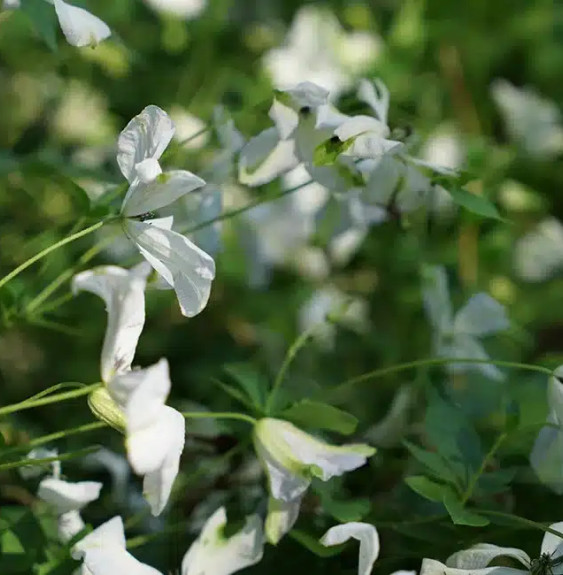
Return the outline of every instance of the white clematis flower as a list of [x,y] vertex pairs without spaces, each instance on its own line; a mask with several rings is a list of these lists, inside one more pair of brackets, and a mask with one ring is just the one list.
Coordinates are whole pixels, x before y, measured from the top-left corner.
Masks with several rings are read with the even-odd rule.
[[116,516],[94,530],[72,547],[71,554],[75,560],[83,560],[81,575],[108,575],[109,573],[133,575],[162,575],[160,571],[140,562],[127,551],[123,523],[121,517]]
[[373,566],[379,554],[380,546],[378,533],[375,527],[370,524],[358,522],[351,522],[335,526],[329,529],[323,536],[320,541],[323,546],[330,546],[339,545],[347,541],[352,538],[358,540],[360,544],[358,568],[358,575],[370,575]]
[[[490,574],[499,575],[524,575],[530,573],[533,562],[537,559],[532,559],[523,551],[516,548],[500,547],[495,545],[483,543],[453,554],[447,560],[445,565],[432,559],[423,559],[420,575],[486,575]],[[563,539],[551,533],[545,533],[542,542],[539,557],[548,558],[552,561],[563,555]],[[494,559],[510,559],[521,564],[523,568],[518,568],[499,566],[490,566]],[[553,575],[563,575],[563,564],[552,566]],[[551,524],[550,528],[563,533],[563,522]]]
[[103,484],[98,482],[84,482],[72,483],[53,477],[48,477],[39,482],[38,497],[47,503],[58,517],[58,532],[61,542],[67,542],[84,529],[85,525],[80,515],[79,511],[89,503],[97,499]]
[[304,432],[289,422],[272,418],[263,418],[255,425],[253,438],[256,451],[266,472],[272,501],[269,506],[269,515],[266,522],[266,535],[269,541],[274,544],[290,529],[297,518],[300,502],[311,481],[315,477],[325,481],[360,467],[366,463],[367,458],[375,453],[375,449],[365,444],[353,444],[341,446],[333,446]]
[[563,385],[562,381],[563,375],[563,366],[559,366],[554,372],[554,376],[549,379],[548,388],[548,402],[550,410],[547,421],[548,425],[542,428],[537,437],[530,455],[530,463],[540,480],[551,488],[557,494],[563,494]]
[[52,0],[62,30],[69,44],[78,47],[90,46],[94,47],[102,41],[111,35],[111,31],[106,23],[86,10],[82,8],[71,5],[61,0]]
[[[487,294],[479,293],[471,297],[467,303],[454,316],[449,295],[447,275],[445,269],[440,266],[429,266],[423,270],[423,288],[422,293],[425,310],[434,330],[434,344],[436,352],[440,357],[455,358],[480,359],[485,360],[489,357],[479,340],[482,337],[502,331],[510,327],[504,306]],[[447,367],[453,373],[463,372],[472,369],[478,370],[491,379],[502,380],[505,375],[495,366],[487,363],[479,364],[449,363]]]
[[207,520],[199,536],[189,549],[183,558],[181,570],[181,575],[229,575],[259,562],[262,558],[264,541],[262,523],[259,517],[255,515],[248,517],[242,530],[229,538],[224,537],[224,529],[227,523],[227,518],[225,508],[221,507]]
[[191,317],[200,313],[207,303],[215,273],[215,264],[212,258],[187,238],[171,230],[173,218],[153,219],[151,212],[168,205],[186,194],[204,186],[204,180],[187,171],[177,170],[163,173],[158,160],[174,135],[173,123],[165,112],[156,106],[148,106],[137,116],[130,121],[119,137],[117,159],[120,168],[130,185],[121,207],[122,225],[125,233],[151,265],[176,292],[183,316]]

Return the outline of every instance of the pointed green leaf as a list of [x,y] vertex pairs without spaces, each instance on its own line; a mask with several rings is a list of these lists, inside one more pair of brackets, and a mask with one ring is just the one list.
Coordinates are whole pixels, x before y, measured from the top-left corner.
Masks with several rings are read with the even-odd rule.
[[456,473],[449,464],[449,462],[440,455],[438,453],[427,451],[409,442],[403,441],[404,444],[412,455],[431,472],[434,476],[447,482],[456,483],[456,481],[463,478],[463,476]]
[[436,502],[441,502],[446,492],[452,490],[449,485],[438,483],[425,476],[410,476],[405,479],[405,483],[415,492],[428,500]]
[[459,525],[464,525],[476,527],[480,527],[488,525],[491,522],[486,518],[465,508],[463,504],[453,489],[444,494],[443,503],[451,518],[454,524]]
[[468,211],[486,218],[490,218],[502,221],[504,220],[493,203],[485,197],[481,195],[474,194],[460,187],[453,186],[448,190],[454,202]]
[[223,367],[224,371],[234,380],[250,399],[255,407],[261,409],[265,403],[269,387],[267,379],[259,373],[253,365],[249,363],[237,363],[233,364],[229,364]]

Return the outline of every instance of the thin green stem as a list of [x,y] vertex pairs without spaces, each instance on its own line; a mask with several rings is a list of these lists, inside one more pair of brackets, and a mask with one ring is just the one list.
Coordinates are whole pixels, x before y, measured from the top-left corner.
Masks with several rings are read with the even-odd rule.
[[39,465],[56,461],[63,461],[81,457],[99,449],[99,446],[91,446],[77,451],[46,458],[34,459],[35,458],[25,459],[19,461],[0,464],[0,471],[5,471],[11,469],[32,465]]
[[182,412],[182,414],[185,418],[200,419],[230,419],[244,421],[252,425],[256,424],[256,419],[248,415],[239,413],[231,412]]
[[562,539],[563,539],[563,533],[553,529],[550,527],[538,522],[533,521],[523,517],[507,513],[490,510],[486,510],[478,508],[471,509],[478,514],[507,520],[539,530],[553,534]]
[[549,376],[553,376],[553,370],[548,368],[534,365],[500,360],[467,358],[426,358],[382,368],[365,373],[345,381],[332,388],[329,392],[332,395],[340,394],[344,391],[360,383],[370,380],[375,379],[417,367],[445,365],[453,363],[488,364],[495,365],[501,367],[539,372]]
[[30,401],[27,400],[1,408],[0,409],[0,416],[28,409],[72,399],[86,395],[98,388],[102,384],[96,383],[76,390],[41,398],[36,400]]
[[232,218],[253,208],[264,203],[276,200],[292,193],[312,183],[313,179],[289,189],[270,195],[265,195],[246,205],[223,213],[216,217],[186,229],[180,231],[185,234],[193,233],[216,223],[222,221]]
[[2,287],[23,271],[47,255],[63,246],[91,233],[102,227],[108,220],[103,220],[92,225],[57,242],[46,248],[20,265],[0,280],[0,288]]
[[288,350],[274,382],[266,403],[266,413],[269,413],[275,401],[278,392],[285,377],[287,371],[296,356],[299,352],[306,344],[310,339],[314,331],[324,324],[322,321],[321,323],[315,324],[304,331],[297,337]]
[[31,402],[56,392],[62,389],[73,388],[71,389],[81,388],[85,387],[85,384],[78,382],[61,382],[63,383],[56,384],[34,395],[19,403],[24,403]]
[[485,471],[487,466],[498,450],[507,438],[509,434],[503,431],[497,438],[483,459],[479,468],[472,476],[462,497],[462,504],[464,504],[470,499],[479,480],[479,479]]

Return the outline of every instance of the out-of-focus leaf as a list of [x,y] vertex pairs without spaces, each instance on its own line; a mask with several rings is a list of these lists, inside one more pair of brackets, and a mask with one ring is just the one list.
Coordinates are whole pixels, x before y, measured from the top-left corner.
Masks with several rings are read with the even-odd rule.
[[506,491],[516,474],[516,468],[509,468],[484,474],[479,479],[476,490],[478,495],[492,495]]
[[488,519],[465,508],[463,504],[454,491],[450,490],[444,494],[443,502],[454,524],[459,525],[464,525],[476,527],[480,527],[488,525],[490,523]]
[[325,558],[334,556],[342,552],[345,548],[345,544],[326,547],[319,542],[316,538],[301,530],[297,529],[292,529],[289,534],[292,538],[317,556]]
[[323,142],[316,147],[314,151],[313,160],[314,165],[319,166],[325,166],[334,164],[339,155],[347,150],[353,142],[353,138],[343,142],[335,136]]
[[405,483],[415,492],[428,500],[436,502],[441,502],[445,494],[452,489],[449,485],[438,483],[425,476],[410,476],[405,479]]
[[488,218],[504,221],[504,220],[493,203],[482,195],[474,194],[460,187],[450,187],[448,190],[454,202],[465,209],[475,214]]
[[431,472],[435,476],[440,479],[444,480],[448,482],[454,483],[458,480],[464,478],[454,471],[447,460],[437,453],[433,452],[427,451],[407,441],[403,442],[411,454]]
[[254,406],[261,409],[265,403],[268,390],[268,380],[258,372],[254,366],[248,363],[237,363],[235,364],[229,364],[223,367],[224,371],[232,378],[247,395],[250,399]]
[[312,486],[314,491],[320,496],[323,509],[334,518],[342,523],[361,520],[370,512],[371,506],[369,499],[365,498],[344,499],[342,494],[338,500],[334,495],[333,485],[319,481],[314,481]]
[[42,556],[45,542],[45,536],[33,513],[27,508],[19,506],[5,506],[0,511],[0,573],[29,573],[33,564]]
[[281,418],[289,420],[298,425],[303,426],[334,431],[347,435],[353,433],[357,427],[358,421],[356,417],[345,411],[322,402],[305,399],[294,404],[280,414]]
[[21,0],[21,9],[28,17],[33,27],[37,33],[52,51],[57,51],[56,33],[58,24],[56,14],[53,6],[44,0]]

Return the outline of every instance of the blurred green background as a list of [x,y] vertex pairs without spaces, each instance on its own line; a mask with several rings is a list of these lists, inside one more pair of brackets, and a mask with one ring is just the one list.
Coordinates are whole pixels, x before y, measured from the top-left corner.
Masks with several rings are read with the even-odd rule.
[[[486,346],[494,358],[556,366],[562,362],[563,306],[562,246],[550,245],[548,272],[532,277],[518,266],[517,242],[546,217],[563,218],[563,147],[557,110],[563,99],[563,4],[547,0],[511,0],[456,2],[444,0],[316,1],[314,5],[339,23],[341,39],[358,32],[371,40],[333,48],[346,78],[338,100],[343,111],[353,111],[354,79],[380,77],[391,92],[390,126],[408,131],[421,154],[446,153],[478,177],[469,187],[494,201],[507,221],[479,221],[464,212],[449,211],[373,227],[357,251],[344,264],[332,264],[328,278],[310,277],[287,265],[275,265],[267,283],[249,284],[250,267],[241,217],[224,222],[210,304],[191,321],[181,317],[173,292],[147,292],[147,320],[134,364],[146,366],[165,356],[171,364],[173,387],[170,403],[183,407],[195,402],[213,410],[241,409],[212,380],[233,381],[224,366],[242,362],[264,379],[274,377],[288,347],[300,332],[299,311],[317,289],[329,284],[367,302],[369,328],[359,332],[338,326],[333,347],[313,342],[294,360],[286,386],[293,399],[309,396],[365,371],[432,355],[430,328],[421,309],[420,266],[425,263],[446,264],[456,306],[476,291],[487,291],[507,307],[512,328]],[[123,184],[115,160],[115,142],[121,128],[149,103],[169,111],[184,139],[213,122],[214,107],[223,105],[247,139],[269,125],[267,114],[275,79],[265,62],[270,51],[285,44],[292,21],[307,2],[288,0],[211,0],[199,16],[188,20],[154,10],[140,0],[90,0],[85,6],[109,24],[114,35],[93,50],[68,46],[57,29],[56,50],[50,49],[24,10],[0,11],[0,276],[89,220],[90,201],[113,184]],[[0,290],[0,404],[16,402],[61,381],[96,382],[106,317],[101,300],[86,293],[72,298],[68,281],[37,307],[29,303],[66,269],[83,269],[78,259],[101,238],[88,237],[57,251]],[[164,571],[176,569],[195,532],[187,530],[223,500],[234,518],[264,506],[263,479],[253,470],[250,450],[244,448],[247,429],[234,424],[188,423],[188,444],[168,513],[150,522],[141,503],[112,491],[109,471],[91,469],[77,459],[62,466],[69,480],[102,479],[108,482],[101,500],[85,509],[84,518],[95,525],[116,512],[133,519],[127,535],[134,536],[172,526],[171,532],[138,547],[137,556]],[[383,551],[374,573],[418,568],[422,557],[446,558],[447,554],[479,540],[521,546],[534,555],[542,534],[495,526],[481,529],[455,527],[446,519],[428,524],[400,524],[437,510],[406,487],[401,479],[416,465],[400,444],[381,448],[371,463],[335,485],[340,497],[355,500],[379,528]],[[520,403],[524,423],[541,422],[546,414],[544,377],[512,370],[502,386],[472,373],[448,391],[475,424],[485,445],[490,445],[507,399]],[[501,462],[519,469],[509,490],[498,495],[498,506],[535,520],[560,520],[552,515],[563,501],[539,484],[526,465],[533,434],[523,434],[502,452]],[[406,372],[355,387],[340,403],[361,420],[357,438],[385,415],[400,384],[445,381],[445,375],[438,369]],[[92,420],[85,401],[79,400],[23,412],[0,420],[0,433],[8,447],[23,444],[28,439]],[[287,538],[248,573],[354,573],[356,550],[323,560]],[[176,144],[167,164],[204,174],[220,147],[212,129],[203,146]],[[0,472],[0,507],[33,504],[35,484],[12,472]],[[110,430],[57,442],[60,452],[98,443],[123,455],[122,439]],[[307,498],[297,527],[318,535],[335,520],[319,512],[319,492]],[[407,434],[414,443],[425,443],[424,393],[416,386]],[[224,205],[232,206],[277,189],[280,183],[242,191],[233,178],[222,185]],[[494,88],[501,79],[528,93],[513,117],[500,104]],[[122,263],[118,244],[86,264]],[[322,233],[306,240],[326,254]],[[38,551],[53,534],[47,530],[32,543]],[[223,455],[242,442],[242,448],[227,460]],[[61,563],[58,573],[71,573],[70,566]],[[138,493],[140,480],[130,478]]]

